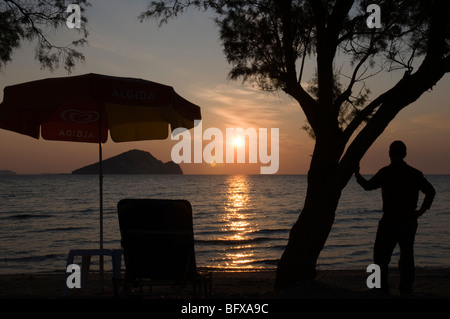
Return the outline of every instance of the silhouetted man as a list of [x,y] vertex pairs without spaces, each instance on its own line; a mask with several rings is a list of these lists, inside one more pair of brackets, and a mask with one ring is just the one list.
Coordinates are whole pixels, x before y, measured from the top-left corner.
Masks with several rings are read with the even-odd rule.
[[[435,194],[435,190],[420,171],[408,165],[404,160],[406,153],[406,145],[400,141],[394,141],[390,146],[389,153],[391,164],[379,170],[371,179],[367,180],[359,174],[359,166],[355,173],[356,181],[366,190],[381,188],[383,203],[383,216],[379,222],[374,247],[374,263],[380,266],[381,272],[381,290],[389,292],[388,279],[388,267],[394,249],[398,242],[400,249],[399,271],[400,275],[400,285],[399,289],[401,294],[411,294],[415,275],[414,253],[413,246],[418,223],[417,219],[427,210],[431,207]],[[419,191],[423,192],[425,196],[420,209],[416,210],[418,202]]]

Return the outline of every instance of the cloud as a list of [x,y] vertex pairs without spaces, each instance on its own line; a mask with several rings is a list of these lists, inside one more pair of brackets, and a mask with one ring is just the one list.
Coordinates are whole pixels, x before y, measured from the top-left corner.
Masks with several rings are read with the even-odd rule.
[[394,120],[391,124],[389,130],[394,133],[416,134],[420,133],[429,136],[437,135],[441,134],[447,136],[450,132],[450,127],[448,124],[450,120],[450,112],[447,111],[443,112],[437,112],[429,113],[413,114],[405,118],[401,118],[398,120]]
[[251,88],[221,84],[213,87],[200,89],[196,91],[195,96],[203,101],[205,106],[203,110],[207,109],[209,113],[220,119],[220,123],[228,127],[241,127],[245,128],[252,127],[278,128],[283,124],[282,119],[283,114],[287,107],[292,109],[292,105],[284,101],[278,96],[268,94]]

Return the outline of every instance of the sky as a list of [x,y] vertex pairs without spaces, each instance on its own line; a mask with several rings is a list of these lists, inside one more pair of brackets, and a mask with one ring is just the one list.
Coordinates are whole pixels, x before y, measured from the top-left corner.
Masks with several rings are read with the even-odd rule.
[[[119,0],[93,0],[85,13],[88,19],[89,44],[79,50],[85,55],[86,61],[77,65],[70,75],[93,73],[140,78],[173,86],[177,93],[202,108],[202,129],[217,128],[225,134],[227,128],[262,128],[279,130],[279,161],[278,174],[307,174],[314,142],[301,127],[305,124],[305,117],[297,103],[282,92],[268,94],[241,82],[228,80],[227,75],[231,68],[225,59],[219,39],[218,30],[213,21],[211,14],[199,12],[194,9],[160,27],[156,20],[139,21],[137,17],[146,7],[148,0],[131,1]],[[392,140],[403,140],[408,147],[407,162],[428,174],[450,174],[450,76],[447,75],[430,91],[400,113],[373,145],[361,161],[361,173],[372,174],[389,162],[387,151]],[[98,161],[98,145],[94,144],[39,140],[0,129],[0,170],[11,170],[21,174],[69,173],[78,168]],[[67,71],[61,68],[53,72],[41,69],[39,64],[34,58],[34,43],[25,43],[14,53],[12,61],[0,73],[0,101],[3,100],[3,87],[10,85],[51,77],[68,76]],[[178,141],[169,139],[160,141],[152,141],[117,143],[109,139],[102,149],[104,159],[114,156],[131,149],[145,150],[164,162],[171,161],[171,151]],[[259,160],[254,164],[230,163],[213,165],[205,163],[180,163],[185,174],[259,174],[262,164]],[[374,94],[372,98],[395,84],[401,73],[375,76],[368,84]],[[78,36],[76,31],[64,29],[48,32],[57,44],[69,43],[71,39]],[[312,63],[307,63],[304,76],[305,81],[315,72]],[[203,141],[203,148],[210,141]]]

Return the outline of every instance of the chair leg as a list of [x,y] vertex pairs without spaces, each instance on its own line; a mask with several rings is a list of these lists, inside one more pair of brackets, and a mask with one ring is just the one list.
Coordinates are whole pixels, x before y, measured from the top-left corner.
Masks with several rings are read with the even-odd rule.
[[210,272],[205,274],[201,274],[198,279],[193,282],[194,298],[201,297],[207,298],[211,297],[212,287],[212,280]]
[[84,255],[86,256],[82,256],[81,279],[81,288],[84,292],[85,291],[87,290],[87,286],[89,273],[91,258],[91,256],[89,255]]
[[[193,297],[196,298],[198,297],[198,290],[199,290],[197,286],[198,286],[198,283],[195,279],[192,284],[193,288]],[[200,290],[200,292],[201,295],[201,291]]]
[[113,290],[113,294],[114,298],[117,298],[119,296],[118,287],[118,279],[113,277],[112,280]]
[[212,289],[212,274],[210,273],[204,273],[202,277],[201,284],[202,284],[205,296],[205,298],[207,298],[211,297]]

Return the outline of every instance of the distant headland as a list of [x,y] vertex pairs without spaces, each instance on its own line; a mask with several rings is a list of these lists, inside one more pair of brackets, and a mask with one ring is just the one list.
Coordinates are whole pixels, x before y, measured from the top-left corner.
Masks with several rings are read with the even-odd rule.
[[[140,150],[131,150],[118,155],[102,161],[102,168],[103,174],[183,174],[181,167],[177,164],[171,161],[164,163],[156,158],[148,152]],[[82,167],[73,171],[72,174],[99,174],[99,162]]]
[[0,170],[0,175],[16,175],[16,172],[8,170]]

